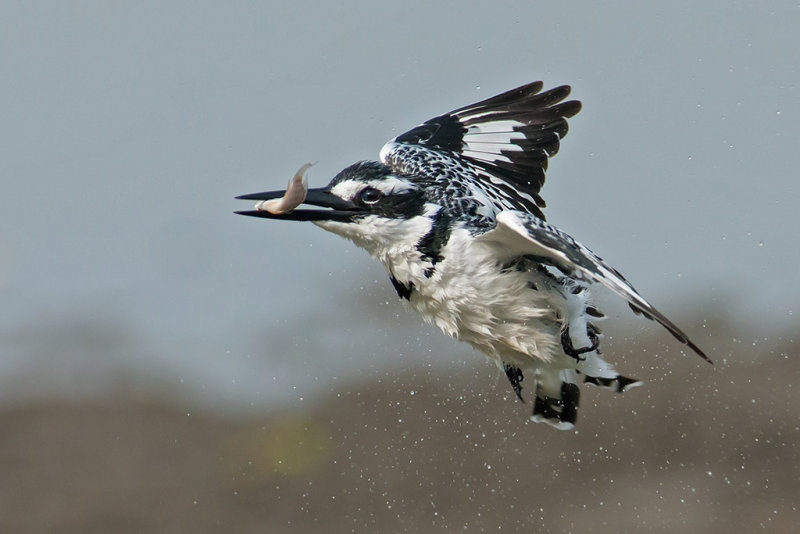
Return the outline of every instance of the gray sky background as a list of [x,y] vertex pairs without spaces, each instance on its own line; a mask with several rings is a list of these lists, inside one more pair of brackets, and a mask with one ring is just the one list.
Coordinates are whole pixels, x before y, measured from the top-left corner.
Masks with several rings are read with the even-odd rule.
[[[5,392],[35,392],[57,384],[102,383],[117,364],[149,370],[170,384],[255,403],[285,395],[295,383],[329,384],[332,376],[409,357],[434,359],[441,351],[469,356],[471,349],[447,340],[403,313],[380,266],[346,242],[309,224],[272,223],[233,216],[232,210],[246,208],[234,195],[281,187],[303,162],[319,161],[309,175],[313,185],[322,185],[348,163],[375,158],[384,141],[435,115],[539,78],[549,87],[567,83],[584,104],[550,169],[544,191],[548,218],[607,259],[667,315],[697,318],[717,306],[739,316],[747,335],[757,337],[772,325],[796,325],[799,205],[800,131],[800,6],[795,2],[670,2],[661,4],[538,2],[291,2],[3,2],[0,6],[0,300],[0,385]],[[388,347],[383,331],[398,314],[408,344]],[[387,301],[383,322],[360,310],[376,295]],[[628,314],[618,306],[612,324],[627,324]],[[367,351],[375,358],[366,362],[351,355]],[[714,358],[714,340],[700,340]],[[296,336],[297,325],[305,325],[308,337]]]

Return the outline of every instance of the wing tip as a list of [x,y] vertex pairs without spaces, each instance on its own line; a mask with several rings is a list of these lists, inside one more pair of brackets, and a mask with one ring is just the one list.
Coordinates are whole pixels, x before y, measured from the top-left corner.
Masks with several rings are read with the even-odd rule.
[[647,310],[629,301],[629,306],[635,314],[640,315],[650,320],[652,320],[660,324],[664,327],[679,341],[690,348],[694,352],[709,364],[714,365],[714,363],[686,334],[654,308]]
[[714,365],[714,362],[694,343],[687,337],[684,343],[695,352],[699,356],[704,360],[711,365]]
[[580,112],[582,108],[582,102],[578,100],[571,100],[562,103],[558,105],[558,110],[564,118],[572,118]]

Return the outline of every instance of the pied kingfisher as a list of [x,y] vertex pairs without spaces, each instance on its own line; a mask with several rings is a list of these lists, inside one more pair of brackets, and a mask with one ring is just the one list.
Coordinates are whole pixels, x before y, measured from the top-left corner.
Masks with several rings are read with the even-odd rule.
[[[545,220],[540,192],[550,156],[555,155],[568,129],[567,121],[581,110],[580,101],[565,101],[571,87],[563,86],[542,92],[543,82],[534,82],[432,119],[391,140],[380,151],[380,161],[361,161],[342,170],[326,187],[311,189],[290,184],[287,190],[244,195],[236,198],[260,201],[255,210],[236,213],[263,218],[310,222],[353,241],[382,262],[399,297],[446,333],[486,353],[506,375],[517,397],[523,401],[522,382],[527,379],[534,394],[532,420],[563,429],[573,428],[579,403],[578,380],[622,392],[641,382],[618,374],[601,356],[598,347],[601,334],[594,321],[604,316],[589,300],[588,286],[599,282],[627,301],[634,312],[656,321],[705,360],[711,361],[679,328],[641,297],[622,275],[594,253]],[[322,208],[294,210],[301,203]],[[270,208],[269,203],[283,202],[283,209]],[[304,178],[305,165],[294,179]]]

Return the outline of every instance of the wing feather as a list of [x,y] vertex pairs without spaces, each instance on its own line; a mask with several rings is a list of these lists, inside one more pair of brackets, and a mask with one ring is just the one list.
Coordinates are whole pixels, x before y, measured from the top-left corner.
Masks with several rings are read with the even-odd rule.
[[[543,219],[542,209],[546,204],[539,194],[544,182],[549,158],[558,152],[561,140],[568,132],[567,119],[578,113],[582,105],[577,101],[565,101],[571,90],[569,86],[561,86],[542,92],[543,82],[536,81],[431,119],[387,143],[381,152],[381,160],[398,171],[406,172],[412,167],[417,174],[423,166],[419,160],[427,155],[432,162],[438,161],[442,154],[457,160],[463,165],[473,170],[478,181],[477,185],[485,189],[491,198],[499,198],[503,201],[496,206],[498,211],[509,207],[529,212]],[[422,150],[402,150],[411,146]]]
[[677,339],[686,345],[706,361],[711,362],[701,349],[689,339],[687,335],[658,310],[648,303],[618,271],[608,265],[590,250],[576,241],[572,237],[549,224],[527,213],[516,211],[504,211],[496,215],[497,224],[495,228],[477,237],[476,239],[494,246],[500,260],[525,255],[531,255],[552,263],[557,268],[569,276],[602,284],[624,299],[634,311],[662,325]]

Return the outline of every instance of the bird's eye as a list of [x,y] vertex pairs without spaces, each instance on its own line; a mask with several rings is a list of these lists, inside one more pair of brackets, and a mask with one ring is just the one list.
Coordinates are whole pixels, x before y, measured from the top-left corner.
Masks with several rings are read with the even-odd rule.
[[360,192],[360,200],[366,204],[374,204],[378,202],[382,198],[383,194],[377,189],[369,187]]

